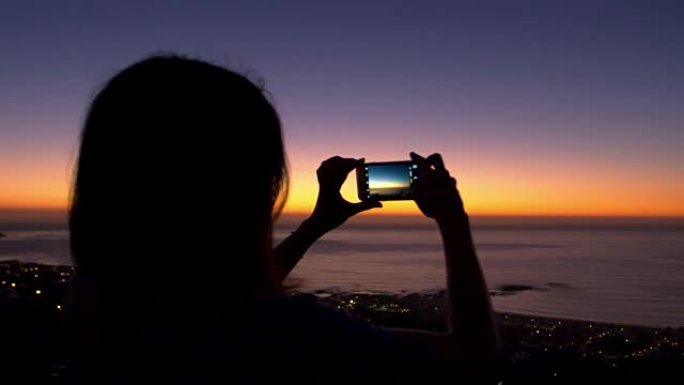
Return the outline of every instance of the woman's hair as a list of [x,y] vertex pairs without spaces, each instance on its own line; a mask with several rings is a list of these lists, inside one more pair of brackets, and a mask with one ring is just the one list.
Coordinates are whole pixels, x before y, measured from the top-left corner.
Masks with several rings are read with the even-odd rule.
[[103,299],[120,300],[124,292],[143,301],[154,292],[171,290],[175,295],[186,293],[195,296],[201,291],[246,290],[254,290],[264,278],[265,255],[271,246],[272,222],[282,209],[287,189],[287,171],[279,118],[262,91],[245,77],[221,67],[198,60],[175,56],[155,56],[134,64],[115,75],[95,97],[88,112],[82,132],[70,210],[71,250],[77,273],[91,278]]

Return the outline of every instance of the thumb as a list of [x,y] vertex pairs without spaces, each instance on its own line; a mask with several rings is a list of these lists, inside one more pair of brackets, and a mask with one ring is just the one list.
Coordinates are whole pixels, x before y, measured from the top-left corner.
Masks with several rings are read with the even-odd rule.
[[361,212],[369,210],[373,208],[381,208],[383,204],[379,201],[370,200],[368,201],[364,201],[352,204],[352,211],[353,215],[355,215]]

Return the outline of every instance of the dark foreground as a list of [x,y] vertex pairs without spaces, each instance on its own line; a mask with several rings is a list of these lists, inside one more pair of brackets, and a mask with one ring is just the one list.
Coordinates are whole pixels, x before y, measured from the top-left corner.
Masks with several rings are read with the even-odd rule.
[[[678,382],[684,367],[684,329],[663,329],[603,324],[581,321],[563,320],[499,313],[497,317],[508,363],[503,374],[505,384],[553,383],[593,383],[600,380],[609,383],[633,383],[637,380],[648,381],[652,384]],[[65,369],[59,341],[60,320],[68,280],[72,272],[70,267],[27,264],[9,261],[0,264],[0,383],[39,383],[62,384]],[[354,315],[380,325],[438,331],[444,328],[444,293],[398,295],[392,294],[373,294],[316,292],[319,298],[333,306],[347,310]]]

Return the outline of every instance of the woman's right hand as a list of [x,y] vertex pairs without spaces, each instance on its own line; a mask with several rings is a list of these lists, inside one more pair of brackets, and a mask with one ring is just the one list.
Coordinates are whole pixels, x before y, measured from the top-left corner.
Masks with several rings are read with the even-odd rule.
[[445,168],[444,163],[440,154],[435,153],[425,158],[415,153],[410,153],[411,159],[417,164],[419,179],[413,183],[414,200],[423,214],[438,221],[462,218],[465,214],[462,201],[456,186],[456,181]]

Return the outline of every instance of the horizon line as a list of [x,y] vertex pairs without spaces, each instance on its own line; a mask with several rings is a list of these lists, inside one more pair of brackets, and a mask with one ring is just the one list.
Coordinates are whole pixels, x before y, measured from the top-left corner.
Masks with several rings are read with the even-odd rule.
[[[646,219],[680,219],[684,220],[684,214],[633,214],[627,213],[623,214],[569,213],[494,213],[489,212],[485,213],[472,212],[467,215],[471,217],[487,218],[485,217],[510,218],[623,218]],[[5,214],[49,214],[56,215],[69,213],[67,208],[46,207],[0,207],[0,215]],[[385,212],[375,211],[373,212],[361,213],[358,217],[422,217],[429,219],[419,212]],[[280,217],[298,217],[311,215],[312,210],[289,210],[285,209],[280,215]]]

